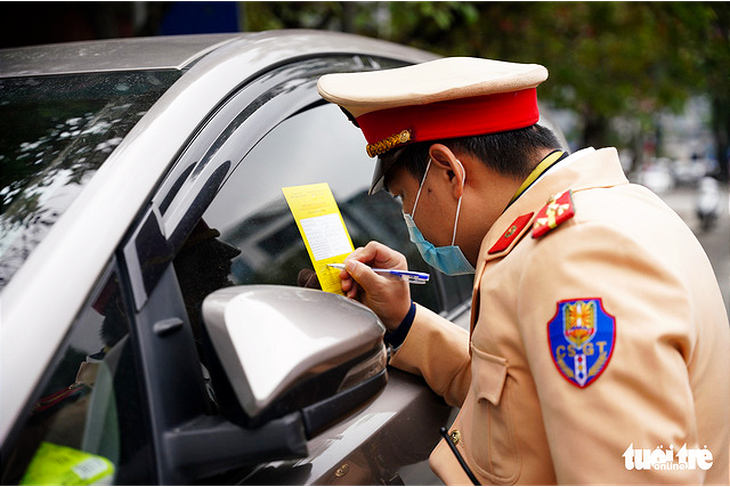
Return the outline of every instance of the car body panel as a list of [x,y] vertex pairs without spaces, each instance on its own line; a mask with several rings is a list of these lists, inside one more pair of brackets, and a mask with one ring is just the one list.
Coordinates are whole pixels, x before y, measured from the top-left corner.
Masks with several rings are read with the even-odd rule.
[[[442,399],[425,386],[421,378],[391,368],[389,381],[398,383],[398,387],[391,387],[357,414],[335,425],[307,443],[309,455],[303,459],[265,463],[243,478],[235,478],[237,483],[256,485],[278,484],[283,485],[378,485],[386,482],[397,485],[406,480],[402,471],[404,465],[414,465],[424,462],[440,437],[437,429],[424,428],[423,424],[429,424],[437,417],[445,425],[452,419],[453,411]],[[421,475],[407,483],[417,485],[438,484],[434,475]],[[430,472],[428,465],[421,465],[420,469]]]

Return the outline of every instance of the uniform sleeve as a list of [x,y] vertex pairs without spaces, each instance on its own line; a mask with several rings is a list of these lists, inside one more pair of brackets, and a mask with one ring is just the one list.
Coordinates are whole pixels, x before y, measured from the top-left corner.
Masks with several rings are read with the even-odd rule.
[[471,377],[469,347],[469,335],[467,331],[424,307],[417,305],[414,322],[403,344],[393,356],[390,363],[400,369],[423,377],[432,390],[445,399],[447,403],[453,406],[461,406],[468,390]]
[[633,454],[636,449],[679,451],[683,445],[694,449],[701,448],[687,366],[693,352],[695,340],[689,293],[678,275],[635,241],[604,224],[582,223],[559,228],[539,241],[530,255],[520,282],[520,331],[536,386],[558,482],[562,484],[625,483],[700,484],[705,476],[702,469],[671,470],[671,465],[640,470]]

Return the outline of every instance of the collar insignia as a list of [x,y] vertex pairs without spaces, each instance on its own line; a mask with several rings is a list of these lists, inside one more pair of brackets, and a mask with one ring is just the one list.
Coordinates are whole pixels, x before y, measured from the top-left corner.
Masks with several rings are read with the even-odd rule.
[[488,252],[488,254],[494,254],[506,250],[522,233],[522,231],[530,222],[534,212],[520,216],[513,222]]

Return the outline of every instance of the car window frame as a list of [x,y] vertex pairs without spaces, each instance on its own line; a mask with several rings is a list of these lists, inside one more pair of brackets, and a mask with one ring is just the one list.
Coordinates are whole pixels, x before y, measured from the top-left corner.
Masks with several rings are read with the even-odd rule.
[[[218,191],[255,146],[272,130],[282,122],[299,113],[327,103],[320,97],[315,88],[317,78],[326,72],[343,72],[406,65],[406,61],[376,56],[352,54],[338,54],[327,56],[315,56],[300,59],[278,66],[250,81],[223,100],[190,140],[160,185],[144,218],[156,235],[147,240],[147,244],[161,249],[167,248],[165,263],[173,258],[205,209],[200,210],[199,204],[206,206],[211,202],[193,202],[204,186],[218,186],[207,190]],[[435,269],[431,269],[440,314],[451,320],[461,316],[470,308],[471,285],[459,284]],[[287,74],[311,60],[327,63],[327,69],[309,74],[307,80],[292,88],[290,92],[268,100],[279,106],[265,103],[251,111],[251,106],[268,93],[290,82]],[[129,269],[136,308],[140,310],[155,279],[146,283],[140,265],[132,265]],[[216,144],[224,144],[232,142],[236,146],[237,160],[225,159],[217,152],[210,158],[206,156]],[[127,262],[140,262],[138,250],[126,245],[124,252]],[[336,69],[331,69],[332,61],[339,62]],[[155,255],[154,260],[160,263],[160,255]],[[248,114],[241,122],[241,113]],[[158,277],[164,266],[159,266]],[[181,226],[183,219],[188,223]]]
[[[350,60],[349,70],[379,68],[380,64],[368,56],[339,54],[328,56],[313,56],[278,66],[245,84],[223,101],[219,105],[191,138],[163,180],[140,220],[144,222],[131,233],[130,241],[143,241],[157,249],[149,253],[140,245],[124,244],[123,251],[131,281],[135,304],[138,311],[143,306],[151,289],[161,274],[163,265],[158,263],[171,261],[204,211],[210,201],[194,201],[204,187],[212,184],[218,188],[208,188],[216,191],[243,160],[251,149],[274,127],[295,114],[312,106],[325,103],[313,88],[319,75],[336,70],[330,69],[309,73],[308,79],[288,91],[266,99],[270,92],[278,90],[289,81],[287,73],[312,60],[328,65],[332,62]],[[217,143],[234,144],[237,161],[222,159],[219,152],[209,159],[204,156]],[[157,262],[159,268],[152,279],[145,279],[142,270],[153,261]],[[146,226],[148,230],[144,235],[141,229]],[[266,101],[260,106],[254,106],[262,100]]]
[[[320,73],[313,73],[304,81],[290,91],[268,99],[260,106],[252,106],[270,91],[287,82],[286,72],[308,61],[301,58],[295,62],[279,66],[242,86],[219,104],[189,140],[166,175],[119,247],[118,256],[124,266],[126,285],[133,311],[132,320],[139,354],[140,368],[144,374],[143,386],[147,403],[151,436],[153,440],[157,483],[186,483],[191,480],[185,477],[176,461],[175,445],[170,440],[170,433],[181,424],[212,413],[206,399],[205,382],[201,369],[191,366],[197,353],[181,291],[175,277],[173,260],[219,188],[252,148],[274,127],[299,111],[324,103],[313,88]],[[228,139],[233,141],[239,160],[219,157],[206,158],[205,154],[221,140],[222,134],[237,135]],[[362,69],[367,61],[372,69],[379,67],[362,55],[312,56],[325,65],[334,58],[350,60],[349,70]],[[145,278],[144,272],[152,269],[152,278]],[[168,375],[174,373],[176,381],[167,380]],[[245,119],[241,121],[241,113],[247,113]]]

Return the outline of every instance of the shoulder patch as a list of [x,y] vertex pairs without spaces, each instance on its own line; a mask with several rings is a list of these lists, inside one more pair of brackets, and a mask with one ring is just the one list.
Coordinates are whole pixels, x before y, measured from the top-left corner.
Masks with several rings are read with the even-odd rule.
[[596,380],[606,369],[613,353],[616,335],[616,319],[605,311],[601,298],[585,298],[558,302],[555,316],[547,324],[548,341],[552,359],[561,375],[572,384],[580,388],[585,388]]
[[532,237],[536,239],[541,237],[569,219],[575,215],[575,210],[572,199],[572,191],[568,190],[565,192],[551,196],[547,203],[538,213],[533,224]]

